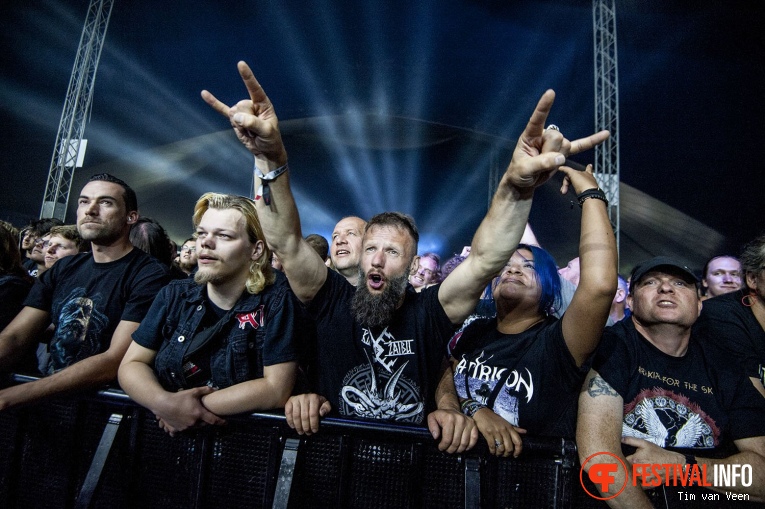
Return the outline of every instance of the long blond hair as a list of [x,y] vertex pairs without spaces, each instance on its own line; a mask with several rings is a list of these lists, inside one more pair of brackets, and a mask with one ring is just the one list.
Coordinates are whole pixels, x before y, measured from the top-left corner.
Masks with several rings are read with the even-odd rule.
[[251,243],[263,242],[264,247],[260,257],[256,260],[252,260],[246,284],[247,291],[251,294],[256,294],[262,291],[266,286],[274,283],[275,275],[270,264],[271,252],[267,245],[263,231],[259,221],[255,203],[250,199],[240,196],[208,192],[201,196],[195,205],[193,217],[193,224],[195,228],[199,225],[203,216],[208,209],[233,209],[239,211],[245,219],[246,232]]

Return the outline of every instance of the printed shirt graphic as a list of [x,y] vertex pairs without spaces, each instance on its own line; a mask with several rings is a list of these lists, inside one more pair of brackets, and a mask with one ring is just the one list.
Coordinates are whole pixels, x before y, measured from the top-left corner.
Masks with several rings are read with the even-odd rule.
[[83,253],[61,259],[35,282],[26,300],[25,305],[49,312],[55,331],[50,346],[51,359],[45,372],[53,373],[87,357],[107,351],[113,333],[120,321],[140,322],[145,316],[154,298],[169,279],[167,269],[155,259],[139,249],[134,249],[120,259],[104,263],[96,263],[91,253]]
[[388,327],[372,329],[361,327],[354,319],[350,310],[355,289],[339,274],[329,270],[326,283],[306,309],[316,321],[317,333],[317,392],[325,396],[340,415],[351,418],[392,420],[398,422],[422,424],[428,412],[434,408],[434,393],[446,344],[454,329],[437,298],[438,287],[431,287],[418,294],[408,287],[403,306],[396,310]]
[[748,379],[734,369],[719,352],[703,345],[692,335],[685,356],[676,357],[665,354],[636,331],[632,320],[628,319],[606,329],[592,366],[622,398],[624,403],[622,435],[643,439],[665,448],[694,449],[717,449],[724,451],[732,447],[732,440],[765,435],[765,401]]
[[451,355],[458,361],[454,373],[454,382],[459,397],[473,399],[490,408],[497,414],[513,425],[522,427],[535,435],[573,436],[574,432],[576,401],[586,370],[577,367],[563,339],[560,321],[551,316],[543,322],[520,334],[503,334],[496,330],[497,323],[495,318],[480,318],[473,321],[461,331]]
[[625,406],[622,435],[643,439],[662,447],[689,448],[714,448],[719,442],[720,431],[712,418],[686,397],[664,389],[654,388],[641,391],[633,402]]
[[48,370],[48,375],[53,373],[83,359],[96,354],[100,352],[102,334],[109,324],[108,317],[99,310],[103,299],[97,294],[92,297],[87,296],[86,288],[75,288],[65,299],[58,318],[58,323],[50,344],[50,360]]

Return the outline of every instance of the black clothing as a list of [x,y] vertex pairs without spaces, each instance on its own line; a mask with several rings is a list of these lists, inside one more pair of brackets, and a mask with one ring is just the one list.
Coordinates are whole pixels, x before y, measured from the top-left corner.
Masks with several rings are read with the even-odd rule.
[[96,263],[91,253],[82,253],[60,259],[37,280],[24,304],[49,312],[56,330],[50,344],[50,358],[47,373],[51,374],[87,357],[106,351],[109,347],[113,333],[120,321],[140,322],[146,314],[154,298],[167,281],[167,271],[161,263],[139,249],[134,249],[120,259],[105,263]]
[[569,351],[562,334],[561,321],[554,317],[550,317],[520,334],[504,334],[498,331],[496,318],[480,318],[473,321],[461,331],[452,355],[458,362],[454,375],[458,397],[473,399],[486,406],[513,425],[526,429],[530,434],[539,435],[573,437],[575,433],[576,411],[579,392],[589,366],[579,368]]

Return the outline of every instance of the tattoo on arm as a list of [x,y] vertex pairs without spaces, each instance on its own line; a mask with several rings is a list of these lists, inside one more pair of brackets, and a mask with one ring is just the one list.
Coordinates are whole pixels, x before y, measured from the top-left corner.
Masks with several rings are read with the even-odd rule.
[[595,397],[603,395],[608,396],[615,396],[613,397],[620,395],[599,375],[595,375],[589,382],[587,391],[589,396],[594,398]]

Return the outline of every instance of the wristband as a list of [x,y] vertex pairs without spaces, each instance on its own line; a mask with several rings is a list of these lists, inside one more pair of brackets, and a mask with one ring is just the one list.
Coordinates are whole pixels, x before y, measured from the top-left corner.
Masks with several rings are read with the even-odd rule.
[[487,407],[472,399],[467,399],[461,403],[461,407],[462,411],[465,415],[469,417],[473,417],[479,410]]
[[585,200],[592,198],[600,200],[604,202],[608,207],[609,203],[604,192],[599,188],[592,188],[594,189],[589,189],[576,196],[580,207],[581,208]]
[[277,179],[281,175],[288,170],[288,165],[286,164],[277,168],[266,174],[263,174],[257,166],[254,167],[254,173],[261,181],[260,193],[263,197],[265,204],[270,206],[271,200],[269,183]]

